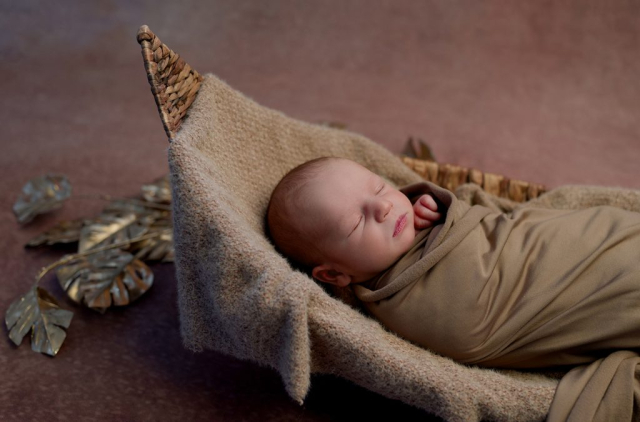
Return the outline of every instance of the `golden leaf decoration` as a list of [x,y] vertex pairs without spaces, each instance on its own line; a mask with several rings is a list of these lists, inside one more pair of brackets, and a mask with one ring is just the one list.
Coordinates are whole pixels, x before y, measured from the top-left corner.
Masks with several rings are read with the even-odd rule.
[[66,337],[65,329],[69,327],[73,315],[71,311],[61,309],[55,298],[42,288],[35,286],[25,294],[11,304],[5,314],[5,326],[10,330],[9,337],[16,345],[20,345],[25,335],[31,330],[31,346],[33,351],[55,356],[58,352]]
[[137,242],[133,242],[129,251],[135,254],[136,258],[146,261],[151,261],[174,262],[174,248],[172,226],[171,220],[167,218],[155,221],[149,228],[148,233],[163,232],[157,237],[147,239]]
[[69,243],[78,242],[80,237],[80,233],[84,223],[91,220],[79,219],[69,221],[62,221],[58,223],[50,229],[39,235],[28,242],[24,247],[36,247],[44,245],[52,245],[62,243]]
[[56,272],[60,284],[72,300],[85,305],[102,313],[112,306],[125,306],[137,299],[153,285],[153,273],[149,267],[130,253],[114,248],[78,258],[65,265],[59,267]]
[[409,137],[406,144],[404,154],[410,157],[419,159],[424,160],[436,161],[435,157],[431,149],[427,143],[421,139],[416,139]]
[[68,198],[71,194],[71,186],[65,175],[46,174],[46,175],[32,179],[26,183],[22,189],[22,193],[13,207],[14,214],[20,223],[26,223],[30,221],[37,215],[59,208],[64,200]]
[[347,128],[347,124],[343,123],[344,122],[330,121],[318,121],[319,126],[320,125],[343,130]]
[[170,210],[160,210],[155,207],[162,206],[155,203],[138,200],[123,200],[119,199],[110,202],[103,210],[101,214],[119,214],[134,213],[141,217],[145,216],[149,216],[155,219],[162,218],[170,215]]
[[169,179],[169,175],[167,174],[151,183],[142,186],[143,197],[147,201],[155,203],[163,203],[167,204],[171,203],[171,189]]
[[149,226],[154,220],[153,216],[145,215],[141,216],[132,212],[128,212],[123,214],[115,213],[117,214],[103,213],[97,219],[86,225],[81,229],[78,252],[81,253],[91,249],[125,241],[132,238],[138,237],[147,232]]

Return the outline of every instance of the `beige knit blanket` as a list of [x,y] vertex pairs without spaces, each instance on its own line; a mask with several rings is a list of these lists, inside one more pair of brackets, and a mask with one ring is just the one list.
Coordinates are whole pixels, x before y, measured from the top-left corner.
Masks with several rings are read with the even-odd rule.
[[[286,259],[278,254],[265,234],[265,213],[271,191],[286,172],[300,163],[320,156],[331,155],[353,159],[400,187],[422,180],[388,150],[358,134],[303,122],[258,104],[211,74],[207,75],[184,123],[168,150],[171,177],[181,333],[185,346],[195,351],[210,349],[274,368],[281,374],[287,393],[301,405],[309,389],[311,373],[330,373],[340,376],[387,397],[404,401],[451,421],[504,420],[545,420],[559,380],[546,376],[511,370],[500,371],[463,365],[407,342],[364,313],[350,291],[328,292],[303,273],[293,270]],[[640,210],[640,192],[626,189],[576,186],[552,190],[535,201],[540,206],[559,208],[579,208],[603,203]],[[464,201],[507,208],[516,206],[509,201],[489,196],[469,185],[464,185],[455,193]]]

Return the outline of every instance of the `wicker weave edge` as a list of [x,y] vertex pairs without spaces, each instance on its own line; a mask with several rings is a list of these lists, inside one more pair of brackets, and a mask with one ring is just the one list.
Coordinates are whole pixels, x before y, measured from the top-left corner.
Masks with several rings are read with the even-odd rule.
[[449,190],[453,191],[462,184],[467,183],[473,183],[479,185],[487,192],[491,194],[518,202],[524,202],[537,197],[548,190],[544,185],[509,178],[505,176],[497,174],[483,172],[479,170],[450,164],[436,162],[429,160],[423,160],[400,155],[401,160],[410,168],[426,180],[432,182]]
[[171,142],[181,126],[183,120],[187,114],[189,108],[195,99],[203,80],[202,76],[188,65],[180,56],[169,48],[151,31],[147,25],[141,25],[137,34],[137,41],[141,46],[143,60],[149,83],[166,133]]

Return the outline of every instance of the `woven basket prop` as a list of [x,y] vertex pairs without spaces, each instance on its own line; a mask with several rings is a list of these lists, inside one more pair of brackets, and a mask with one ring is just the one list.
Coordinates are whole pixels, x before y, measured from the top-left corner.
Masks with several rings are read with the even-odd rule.
[[493,420],[544,420],[558,381],[542,375],[467,367],[418,347],[389,332],[377,322],[327,292],[304,273],[295,270],[275,250],[265,234],[264,216],[270,193],[282,176],[297,164],[322,155],[335,155],[353,159],[398,185],[428,179],[450,189],[470,181],[499,196],[524,201],[543,193],[544,187],[462,167],[408,158],[401,160],[385,148],[356,133],[303,122],[258,104],[212,74],[199,75],[155,36],[146,25],[140,28],[137,37],[142,49],[149,83],[170,142],[169,157],[173,203],[175,254],[181,334],[185,346],[194,351],[213,350],[278,370],[287,393],[301,405],[310,387],[311,373],[332,373],[385,396],[406,402],[452,421]]

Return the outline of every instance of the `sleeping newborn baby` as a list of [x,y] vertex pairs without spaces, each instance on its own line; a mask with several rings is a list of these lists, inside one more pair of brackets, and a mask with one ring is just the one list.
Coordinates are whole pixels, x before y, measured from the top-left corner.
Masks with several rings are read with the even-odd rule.
[[369,280],[388,268],[409,250],[414,243],[417,231],[429,228],[441,217],[435,199],[429,194],[421,195],[412,202],[406,195],[366,168],[351,160],[331,157],[322,157],[302,164],[287,174],[273,192],[267,215],[270,234],[280,251],[309,269],[316,280],[342,287]]
[[454,194],[429,182],[420,182],[397,189],[359,164],[345,159],[323,158],[300,166],[285,176],[273,192],[267,213],[270,234],[278,249],[310,272],[316,280],[352,289],[371,315],[392,331],[409,341],[463,363],[506,368],[539,368],[590,363],[616,350],[640,350],[640,214],[609,206],[601,206],[577,210],[548,209],[520,205],[508,214],[458,200]]

